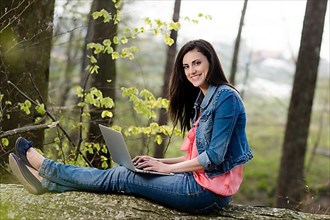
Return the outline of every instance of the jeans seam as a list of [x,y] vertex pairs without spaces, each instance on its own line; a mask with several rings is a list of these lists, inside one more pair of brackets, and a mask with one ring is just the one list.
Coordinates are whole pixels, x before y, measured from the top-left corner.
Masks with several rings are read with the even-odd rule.
[[116,184],[116,182],[120,181],[122,183],[135,184],[133,185],[149,188],[156,190],[162,191],[167,193],[171,193],[180,196],[195,196],[203,193],[208,190],[201,186],[197,183],[201,188],[201,189],[192,193],[177,193],[172,191],[166,190],[165,191],[162,187],[152,186],[151,186],[142,182],[127,181],[127,179],[124,180],[120,179],[116,181],[110,181],[111,185],[112,183]]

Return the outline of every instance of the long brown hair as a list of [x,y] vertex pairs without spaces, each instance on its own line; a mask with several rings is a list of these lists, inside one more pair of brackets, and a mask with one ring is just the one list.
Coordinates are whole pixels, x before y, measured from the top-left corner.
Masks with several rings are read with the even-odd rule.
[[177,55],[173,68],[173,71],[171,75],[169,90],[169,115],[175,127],[179,121],[183,133],[191,128],[191,120],[193,119],[194,113],[193,105],[200,91],[199,87],[194,87],[188,80],[184,72],[183,63],[183,58],[185,54],[192,50],[196,49],[205,56],[208,60],[209,64],[209,68],[208,73],[206,77],[206,82],[210,85],[217,85],[224,84],[232,86],[227,79],[225,75],[219,59],[212,45],[208,42],[204,40],[200,39],[187,42],[180,50]]

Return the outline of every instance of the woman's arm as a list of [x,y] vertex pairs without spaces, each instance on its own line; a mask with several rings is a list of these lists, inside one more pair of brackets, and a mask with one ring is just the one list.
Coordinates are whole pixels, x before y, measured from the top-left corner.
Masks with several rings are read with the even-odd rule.
[[205,168],[199,163],[199,162],[197,158],[196,158],[189,160],[174,164],[170,165],[170,172],[174,172],[172,173],[179,172],[191,172],[201,170]]
[[140,163],[145,162],[143,161],[148,161],[153,160],[161,162],[165,164],[172,164],[179,163],[184,161],[184,156],[173,158],[154,158],[150,156],[137,156],[132,160],[135,166]]
[[204,169],[202,165],[199,163],[197,158],[194,158],[194,159],[171,164],[166,164],[160,161],[156,160],[146,160],[142,162],[136,164],[137,168],[145,170],[163,172],[168,173],[185,172],[189,172],[196,171]]
[[156,159],[156,160],[161,162],[165,164],[174,164],[179,163],[184,161],[184,156],[180,156],[182,157],[170,158],[162,158]]

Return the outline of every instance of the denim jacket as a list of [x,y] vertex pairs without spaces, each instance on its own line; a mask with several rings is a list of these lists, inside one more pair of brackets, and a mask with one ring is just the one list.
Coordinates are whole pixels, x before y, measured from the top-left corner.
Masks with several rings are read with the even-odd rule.
[[235,166],[243,164],[252,159],[253,155],[248,143],[245,130],[246,124],[246,115],[244,106],[240,96],[234,89],[226,85],[212,86],[210,85],[207,91],[206,96],[202,99],[201,91],[199,94],[194,104],[195,114],[192,122],[194,123],[200,114],[200,119],[196,131],[196,144],[199,155],[198,158],[199,163],[204,167],[206,175],[211,178],[227,172]]

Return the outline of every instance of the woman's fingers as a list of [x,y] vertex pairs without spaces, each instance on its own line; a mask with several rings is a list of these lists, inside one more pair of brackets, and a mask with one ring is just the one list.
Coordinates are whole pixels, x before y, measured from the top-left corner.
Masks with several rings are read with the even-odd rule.
[[145,162],[143,161],[147,161],[156,160],[152,157],[148,156],[137,156],[135,157],[134,157],[132,161],[135,166],[140,163]]
[[137,168],[142,169],[148,171],[156,171],[165,172],[166,165],[158,161],[154,160],[149,160],[141,162],[136,165]]
[[139,162],[137,161],[135,166],[140,169],[143,169],[148,167],[152,167],[152,164],[150,162],[152,161],[148,160],[144,160],[146,161],[141,161]]

